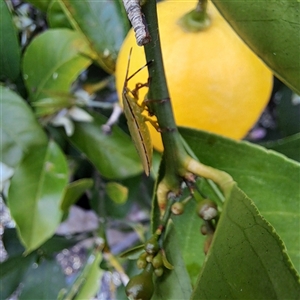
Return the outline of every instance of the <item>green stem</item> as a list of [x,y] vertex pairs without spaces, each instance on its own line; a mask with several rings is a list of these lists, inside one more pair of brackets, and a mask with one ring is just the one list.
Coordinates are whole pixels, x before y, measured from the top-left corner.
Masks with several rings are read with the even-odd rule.
[[155,61],[149,67],[150,85],[148,95],[150,109],[154,113],[157,118],[159,126],[161,130],[162,141],[164,146],[164,157],[166,165],[166,169],[165,178],[169,186],[175,189],[179,189],[178,180],[179,180],[178,176],[182,176],[185,174],[184,163],[187,157],[187,154],[181,141],[174,117],[167,84],[164,68],[162,56],[158,25],[156,5],[156,0],[148,0],[144,6],[142,6],[142,10],[146,18],[150,35],[152,39],[150,43],[145,46],[145,52],[147,61]]
[[206,0],[199,0],[197,6],[196,11],[202,12],[206,12],[208,1]]
[[221,193],[219,189],[213,181],[209,179],[205,179],[211,188],[214,192],[218,199],[221,205],[222,204],[223,204],[225,200],[225,198],[223,194]]
[[181,27],[185,30],[189,32],[196,32],[204,30],[208,27],[210,26],[211,22],[210,18],[206,11],[207,7],[207,0],[199,0],[196,9],[193,10],[183,16],[178,22]]
[[[205,180],[216,195],[220,204],[223,204],[225,200],[225,199],[224,195],[223,195],[218,187],[215,183],[215,182],[209,179],[205,178],[203,179]],[[199,160],[190,147],[181,135],[181,139],[184,146],[187,152],[191,157],[197,161],[199,161]]]
[[160,222],[159,228],[157,229],[161,230],[159,229],[165,230],[165,229],[170,218],[172,213],[171,210],[172,205],[175,203],[175,197],[171,197],[168,202],[167,205],[166,211],[165,212]]
[[[173,204],[174,204],[176,199],[175,196],[174,197],[170,197],[168,200],[166,209],[155,232],[159,237],[161,244],[164,244],[163,243],[165,232],[167,225],[171,217],[172,211],[171,213],[171,208]],[[161,245],[161,249],[162,248],[164,247]]]
[[[161,216],[165,220],[164,214],[168,208],[168,200],[171,192],[177,194],[180,192],[180,184],[183,178],[187,181],[194,181],[194,175],[203,177],[216,183],[221,190],[225,197],[229,195],[234,184],[233,180],[229,174],[202,164],[191,158],[184,146],[176,125],[171,104],[164,68],[162,56],[157,15],[156,0],[148,0],[142,8],[144,14],[148,25],[149,33],[151,37],[151,42],[145,45],[146,61],[154,61],[148,67],[150,82],[147,105],[157,118],[159,126],[161,130],[162,141],[164,146],[164,154],[165,172],[163,177],[157,186],[156,197]],[[202,29],[207,27],[209,22],[209,17],[206,12],[206,8],[207,0],[200,0],[198,7],[198,11],[194,10],[186,15],[187,21],[192,20],[193,23],[201,23]]]

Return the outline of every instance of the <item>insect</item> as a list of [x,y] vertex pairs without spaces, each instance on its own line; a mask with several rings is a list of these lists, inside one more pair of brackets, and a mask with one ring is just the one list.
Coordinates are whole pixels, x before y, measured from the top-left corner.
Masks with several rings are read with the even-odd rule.
[[152,120],[148,119],[142,114],[145,110],[145,105],[140,105],[138,102],[138,98],[137,93],[139,89],[143,87],[148,86],[148,83],[142,84],[137,84],[135,89],[131,91],[127,85],[129,80],[140,71],[150,63],[150,62],[138,70],[128,77],[130,61],[132,50],[131,48],[129,55],[128,62],[122,96],[125,117],[126,117],[128,126],[131,136],[141,160],[144,170],[147,176],[149,176],[152,162],[152,154],[153,150],[152,143],[149,130],[145,121],[149,121],[155,124]]
[[148,29],[147,24],[141,10],[141,5],[143,1],[137,0],[123,0],[123,3],[129,19],[135,32],[136,40],[138,45],[141,46],[146,44],[150,42],[151,38]]

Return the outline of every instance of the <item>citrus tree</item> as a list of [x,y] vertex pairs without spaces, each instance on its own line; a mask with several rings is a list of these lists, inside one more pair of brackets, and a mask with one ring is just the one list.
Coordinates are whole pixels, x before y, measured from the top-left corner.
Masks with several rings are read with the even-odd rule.
[[[8,257],[1,265],[1,298],[6,299],[15,291],[20,299],[89,299],[95,295],[105,270],[117,270],[123,283],[114,296],[119,299],[158,299],[298,299],[300,293],[299,214],[299,124],[298,119],[300,85],[299,34],[300,3],[296,1],[167,1],[157,4],[155,0],[133,1],[100,1],[42,0],[28,1],[31,5],[1,0],[0,40],[1,118],[1,195],[15,223],[15,229],[6,229],[2,238]],[[281,100],[277,115],[283,124],[279,141],[265,141],[266,148],[241,140],[255,124],[271,96],[273,73],[283,83],[277,95]],[[70,207],[80,199],[87,201],[100,220],[98,228],[89,233],[65,236],[55,234],[58,226],[67,218]],[[92,237],[93,243],[86,264],[71,283],[66,282],[54,254]],[[119,220],[119,231],[135,230],[140,238],[121,253],[112,251],[107,232],[116,225],[115,220]],[[142,227],[126,218],[135,204],[142,210],[148,209],[150,204],[150,227],[146,234]],[[121,108],[111,96],[115,78],[120,103],[126,116],[120,116]],[[130,31],[129,18],[133,27]]]

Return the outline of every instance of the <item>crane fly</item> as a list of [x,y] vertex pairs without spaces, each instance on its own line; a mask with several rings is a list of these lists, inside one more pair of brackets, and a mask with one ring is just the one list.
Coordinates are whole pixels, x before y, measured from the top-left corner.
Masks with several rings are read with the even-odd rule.
[[148,86],[148,83],[142,84],[137,84],[135,90],[130,90],[127,85],[129,80],[145,67],[149,65],[150,62],[136,71],[132,75],[128,77],[130,63],[130,59],[132,51],[131,48],[129,55],[127,67],[125,80],[123,88],[122,96],[124,112],[125,116],[127,120],[128,128],[132,139],[134,143],[141,161],[146,175],[149,176],[152,163],[152,154],[153,152],[152,143],[149,130],[147,124],[145,123],[148,119],[142,114],[145,110],[145,106],[138,104],[138,98],[137,93],[140,88]]

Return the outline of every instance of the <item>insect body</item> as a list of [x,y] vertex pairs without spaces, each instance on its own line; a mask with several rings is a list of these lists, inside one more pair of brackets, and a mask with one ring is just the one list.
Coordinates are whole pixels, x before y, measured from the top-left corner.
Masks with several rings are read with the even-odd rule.
[[151,41],[151,37],[150,36],[145,18],[141,11],[141,5],[143,1],[137,0],[123,0],[123,3],[129,19],[135,32],[137,44],[140,46],[144,45],[150,42]]
[[127,84],[130,79],[145,66],[141,68],[129,77],[128,76],[130,60],[131,53],[132,49],[130,51],[125,81],[124,84],[122,97],[125,117],[126,117],[128,126],[131,136],[141,160],[144,170],[147,176],[149,176],[151,166],[152,162],[152,151],[153,153],[152,143],[150,135],[149,130],[145,122],[147,120],[145,116],[141,114],[146,109],[138,103],[137,90],[143,86],[147,86],[147,84],[138,84],[134,91],[129,90]]

